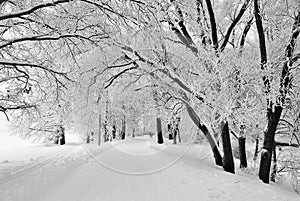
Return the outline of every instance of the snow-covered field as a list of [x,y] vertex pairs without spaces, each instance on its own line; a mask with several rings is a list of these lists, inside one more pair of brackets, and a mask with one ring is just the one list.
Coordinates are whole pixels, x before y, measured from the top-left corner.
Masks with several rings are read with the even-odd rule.
[[[260,200],[287,201],[300,200],[300,196],[288,189],[276,184],[265,185],[256,178],[240,172],[234,175],[225,172],[219,167],[215,166],[208,146],[198,145],[189,146],[185,145],[173,145],[169,143],[162,145],[157,145],[154,138],[143,137],[137,138],[129,138],[125,140],[102,144],[100,148],[95,144],[83,145],[72,135],[65,146],[33,145],[5,136],[1,131],[0,168],[0,201],[94,201],[98,200],[107,201],[147,200],[152,201],[160,200],[164,201],[189,200],[228,200],[249,201]],[[11,144],[3,144],[3,138],[12,139]]]

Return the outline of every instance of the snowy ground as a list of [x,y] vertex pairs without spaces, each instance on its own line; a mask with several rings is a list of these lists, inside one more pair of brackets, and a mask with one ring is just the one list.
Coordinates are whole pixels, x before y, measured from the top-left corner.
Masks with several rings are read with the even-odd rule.
[[92,201],[98,200],[105,201],[136,200],[140,201],[147,200],[152,201],[160,200],[164,201],[189,200],[239,200],[248,201],[261,200],[300,201],[299,195],[276,184],[265,185],[256,178],[240,173],[233,175],[225,172],[220,168],[215,166],[208,146],[193,145],[192,147],[184,145],[173,145],[169,142],[165,145],[157,145],[154,138],[141,137],[136,139],[130,138],[124,141],[119,141],[103,144],[100,149],[96,144],[83,145],[74,141],[64,146],[54,146],[19,144],[9,148],[3,146],[0,157],[0,201],[7,201]]

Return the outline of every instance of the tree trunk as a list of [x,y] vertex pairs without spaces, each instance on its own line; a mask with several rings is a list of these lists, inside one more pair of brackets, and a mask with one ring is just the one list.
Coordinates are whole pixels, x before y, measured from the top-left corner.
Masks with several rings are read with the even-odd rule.
[[176,127],[173,131],[173,144],[177,144],[177,132]]
[[[219,150],[215,140],[213,136],[209,131],[205,124],[202,123],[199,117],[193,109],[187,102],[186,105],[187,111],[191,119],[194,123],[203,133],[207,139],[210,145],[214,155],[216,165],[222,166],[222,157]],[[187,100],[186,96],[185,99]]]
[[121,139],[124,140],[126,135],[126,126],[125,115],[124,118],[122,121],[122,128],[121,135]]
[[265,183],[269,183],[270,171],[272,154],[274,143],[275,132],[281,115],[282,110],[282,106],[275,106],[275,110],[276,111],[272,112],[272,108],[268,108],[267,113],[267,117],[268,121],[267,125],[267,129],[264,133],[264,138],[263,147],[261,155],[261,158],[259,170],[259,178]]
[[86,142],[88,145],[90,142],[90,136],[88,132]]
[[238,140],[239,146],[240,165],[240,168],[245,168],[247,167],[247,163],[246,148],[246,141],[245,124],[243,123],[241,123],[240,128],[240,132]]
[[273,150],[273,166],[271,175],[270,180],[273,182],[275,182],[275,178],[277,173],[277,165],[276,150],[276,146],[274,143]]
[[107,124],[107,120],[105,120],[104,125],[104,142],[107,142],[108,140],[108,131]]
[[246,148],[246,138],[244,137],[239,137],[238,141],[239,145],[239,149],[240,163],[240,168],[246,168],[247,166]]
[[59,138],[57,139],[59,139],[58,143],[60,144],[58,145],[64,145],[65,143],[65,128],[61,125],[59,128]]
[[177,133],[178,138],[178,142],[181,143],[181,141],[180,128],[179,130],[180,126],[181,119],[182,118],[178,117],[176,119],[176,124],[175,125]]
[[160,118],[156,118],[157,124],[157,140],[158,144],[163,144],[164,142],[163,138],[162,129],[161,119]]
[[135,128],[133,128],[133,132],[132,136],[134,139],[135,135]]
[[178,141],[180,144],[182,140],[181,139],[180,130],[179,129],[177,130],[178,134],[177,132],[178,137]]
[[227,121],[222,121],[222,133],[221,133],[223,149],[224,154],[223,161],[222,165],[224,170],[231,173],[235,173],[234,163],[233,158],[232,150],[231,146],[230,137],[228,123]]
[[259,141],[259,136],[257,136],[255,142],[256,142],[255,145],[255,150],[253,159],[255,162],[258,156]]
[[112,136],[114,140],[116,137],[116,128],[115,123],[112,128]]
[[[281,74],[279,95],[280,96],[276,97],[276,103],[268,100],[267,117],[267,128],[264,134],[264,141],[261,156],[260,166],[259,171],[259,178],[265,183],[269,183],[270,170],[271,164],[272,155],[274,143],[275,132],[283,109],[281,105],[284,105],[286,95],[292,85],[292,81],[290,71],[292,58],[297,37],[299,36],[300,30],[299,28],[300,24],[300,10],[299,10],[296,17],[293,25],[291,37],[285,51],[285,61],[282,70]],[[261,59],[261,68],[263,71],[267,62],[267,57],[263,26],[262,21],[262,16],[259,7],[258,0],[254,0],[254,14],[256,21],[257,30],[259,38],[260,49]],[[263,80],[264,82],[266,95],[268,96],[270,89],[270,82],[268,76],[263,76]]]
[[99,114],[99,124],[98,122],[99,126],[98,124],[99,128],[98,139],[98,146],[100,146],[101,142],[101,114]]
[[169,140],[172,140],[173,138],[172,130],[172,126],[170,122],[167,124],[168,136],[169,134]]

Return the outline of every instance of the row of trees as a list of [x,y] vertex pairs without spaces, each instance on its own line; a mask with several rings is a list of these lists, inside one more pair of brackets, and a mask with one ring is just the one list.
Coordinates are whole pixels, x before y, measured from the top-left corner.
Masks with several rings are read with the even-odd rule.
[[[101,109],[109,99],[117,115],[123,113],[133,129],[139,123],[138,119],[159,118],[173,111],[185,109],[190,118],[206,137],[210,144],[217,164],[223,166],[226,171],[234,172],[230,138],[231,133],[235,134],[240,143],[241,157],[244,161],[240,167],[245,167],[245,149],[246,137],[257,140],[263,136],[263,143],[260,160],[259,177],[265,183],[269,183],[272,156],[276,142],[275,137],[277,126],[286,123],[283,129],[293,128],[292,136],[294,141],[287,144],[297,144],[299,119],[299,85],[299,51],[297,39],[300,29],[300,12],[299,3],[292,1],[261,1],[255,0],[233,1],[223,1],[197,0],[192,2],[184,0],[130,0],[126,1],[118,0],[110,1],[86,0],[22,1],[5,1],[1,1],[0,29],[1,79],[0,109],[6,116],[19,117],[15,122],[28,125],[28,133],[41,130],[49,123],[49,119],[53,117],[53,122],[63,119],[65,123],[71,125],[75,123],[84,131],[89,124],[97,125]],[[60,111],[59,106],[64,109],[59,118],[54,116]],[[222,146],[217,144],[221,136]],[[219,147],[223,148],[223,157]],[[255,132],[248,136],[251,130]]]

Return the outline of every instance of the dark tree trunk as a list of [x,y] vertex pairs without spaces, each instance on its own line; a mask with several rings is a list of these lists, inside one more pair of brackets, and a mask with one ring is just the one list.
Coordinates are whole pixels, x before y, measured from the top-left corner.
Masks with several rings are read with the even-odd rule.
[[[270,171],[272,155],[274,143],[275,132],[283,109],[280,105],[284,104],[286,95],[291,87],[292,81],[290,73],[290,65],[294,51],[295,44],[300,31],[299,29],[300,23],[300,11],[298,11],[292,30],[291,38],[286,48],[285,53],[285,61],[282,70],[280,84],[280,88],[279,92],[280,94],[277,98],[275,102],[268,100],[267,119],[267,128],[264,134],[264,141],[261,156],[260,166],[259,171],[259,178],[265,183],[269,183]],[[260,49],[261,59],[261,68],[263,71],[267,62],[267,56],[266,49],[262,19],[259,7],[258,0],[254,0],[254,14],[256,22],[257,30],[259,38]],[[263,76],[263,79],[265,87],[265,92],[268,96],[270,89],[270,84],[269,80],[267,76]]]
[[[298,11],[292,30],[292,34],[289,43],[286,48],[285,52],[285,56],[286,60],[284,63],[281,75],[280,86],[280,95],[277,100],[280,103],[275,106],[274,112],[272,111],[272,107],[275,103],[269,102],[269,107],[267,111],[268,124],[266,132],[264,134],[264,141],[262,153],[261,158],[259,173],[259,178],[265,183],[269,183],[269,179],[271,163],[272,154],[274,147],[274,142],[275,132],[283,109],[280,105],[284,103],[286,95],[291,87],[292,81],[290,73],[290,64],[293,55],[297,37],[299,36],[300,30],[299,28],[300,24],[300,11]],[[257,0],[253,1],[257,3]],[[257,7],[256,3],[254,7]]]
[[180,130],[178,128],[177,133],[178,137],[178,141],[180,144],[182,140],[181,139]]
[[124,119],[122,121],[122,126],[121,135],[121,139],[124,140],[126,135],[126,125],[125,116]]
[[[205,124],[202,123],[199,117],[193,109],[189,104],[186,104],[187,111],[191,119],[194,123],[203,133],[207,139],[210,145],[214,155],[216,165],[222,166],[222,157],[219,150],[216,142],[213,136],[209,131]],[[186,96],[185,99],[187,100]]]
[[175,128],[173,131],[173,144],[177,144],[177,131]]
[[161,119],[159,118],[156,119],[157,125],[157,136],[158,144],[163,144],[164,142],[163,138],[162,129]]
[[169,123],[168,122],[167,127],[169,138],[169,140],[173,140],[173,136],[172,127],[171,123]]
[[176,124],[175,122],[175,127],[178,138],[178,142],[181,143],[181,141],[180,128],[179,130],[180,126],[181,118],[180,117],[176,117],[176,122],[175,120]]
[[87,144],[90,143],[90,135],[88,133],[87,136],[86,142]]
[[222,165],[224,170],[231,173],[235,173],[234,163],[233,158],[232,150],[231,146],[230,137],[228,124],[227,120],[226,122],[222,121],[222,133],[221,133],[223,149],[224,153],[223,161]]
[[257,136],[255,142],[255,150],[253,159],[255,162],[258,156],[259,141],[259,136]]
[[107,122],[105,119],[104,128],[104,142],[107,142],[108,140],[108,133]]
[[135,135],[135,128],[133,128],[133,132],[132,136],[134,139]]
[[113,125],[112,130],[112,136],[114,140],[116,137],[116,127],[117,126]]
[[98,136],[98,146],[100,146],[101,142],[101,114],[99,114],[99,118],[98,121],[99,119],[98,125],[99,123],[98,128],[99,126],[99,130],[98,133],[99,131]]
[[239,149],[240,163],[240,168],[246,168],[247,166],[246,148],[246,138],[244,137],[239,137],[238,141],[239,145]]
[[264,136],[263,149],[262,149],[260,165],[259,170],[259,178],[265,183],[269,183],[270,171],[272,155],[274,143],[275,132],[281,115],[282,109],[283,108],[279,106],[275,106],[275,112],[272,112],[272,108],[268,108],[267,113],[268,123],[266,131],[264,132]]
[[64,145],[65,143],[65,128],[62,126],[60,126],[60,138],[59,143],[60,145]]

